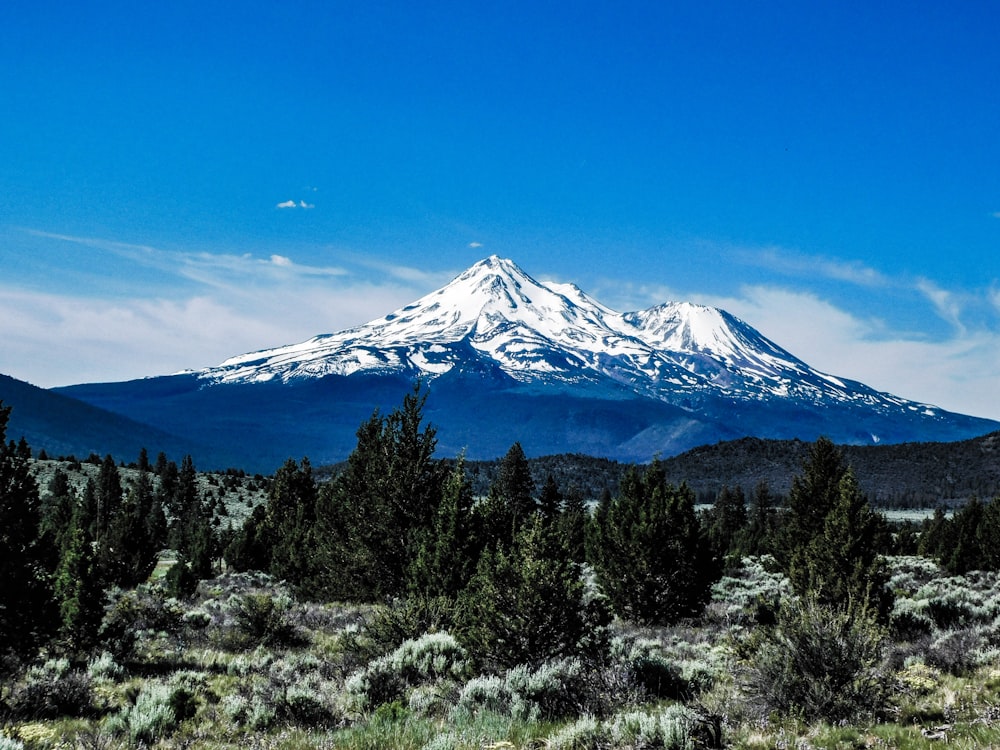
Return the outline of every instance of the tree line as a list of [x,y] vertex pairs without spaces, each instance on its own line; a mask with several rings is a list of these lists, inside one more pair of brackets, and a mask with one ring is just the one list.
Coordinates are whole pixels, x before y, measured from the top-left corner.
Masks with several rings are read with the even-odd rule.
[[447,629],[486,664],[538,663],[554,657],[601,653],[600,633],[613,616],[648,625],[671,624],[697,615],[709,599],[714,581],[746,555],[770,555],[799,593],[829,607],[848,607],[884,617],[890,607],[883,556],[916,544],[956,569],[1000,564],[982,549],[987,534],[1000,533],[1000,513],[992,503],[972,503],[953,519],[934,517],[921,532],[896,533],[870,507],[840,449],[824,438],[811,445],[800,474],[793,478],[785,509],[778,509],[766,484],[758,485],[748,503],[741,489],[722,488],[711,510],[698,514],[692,489],[669,481],[662,461],[625,468],[614,494],[607,490],[591,509],[577,490],[561,486],[551,475],[538,487],[518,442],[502,458],[486,494],[476,495],[464,459],[435,458],[436,430],[422,421],[426,394],[418,384],[390,414],[375,413],[357,430],[357,444],[341,471],[327,482],[317,482],[308,458],[287,460],[270,481],[267,502],[255,508],[240,530],[224,532],[212,525],[212,505],[198,493],[196,469],[188,456],[178,466],[161,454],[154,465],[141,453],[136,478],[125,487],[113,458],[105,457],[97,475],[77,494],[59,471],[49,484],[44,502],[29,469],[30,446],[5,441],[9,408],[0,406],[0,559],[5,560],[0,598],[0,632],[5,658],[15,661],[45,645],[72,653],[86,651],[102,638],[103,592],[112,587],[129,588],[148,579],[163,547],[177,550],[177,561],[165,576],[170,592],[183,597],[221,569],[260,570],[289,583],[302,599],[386,603],[406,609],[414,636],[432,628]]

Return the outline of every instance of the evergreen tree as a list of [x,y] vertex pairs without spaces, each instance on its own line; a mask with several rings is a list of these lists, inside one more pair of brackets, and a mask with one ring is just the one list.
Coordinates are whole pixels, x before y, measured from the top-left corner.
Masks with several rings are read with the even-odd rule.
[[888,576],[884,558],[880,553],[885,532],[884,519],[873,511],[859,487],[852,470],[848,469],[841,480],[838,500],[825,519],[822,533],[812,540],[806,555],[808,580],[804,591],[812,592],[819,604],[834,605],[871,605],[872,609],[882,616],[887,615],[891,602],[884,589]]
[[105,544],[105,538],[110,527],[112,518],[119,512],[123,497],[123,491],[119,469],[112,456],[108,453],[102,462],[96,485],[95,508],[94,515],[91,519],[91,527],[90,532],[99,548]]
[[948,519],[939,507],[933,519],[926,526],[919,545],[922,552],[936,557],[950,573],[961,575],[974,570],[1000,570],[1000,503],[997,499],[985,503],[973,496]]
[[783,531],[784,543],[774,551],[786,569],[794,589],[803,594],[808,588],[809,583],[808,554],[813,541],[823,533],[826,518],[840,499],[840,484],[847,470],[842,453],[828,438],[820,437],[810,448],[808,457],[803,466],[803,473],[794,477],[789,497],[789,509]]
[[0,402],[0,562],[0,670],[35,651],[51,634],[51,624],[54,619],[49,558],[39,541],[41,536],[41,505],[38,487],[30,471],[30,449],[23,440],[18,444],[5,442],[7,426],[11,409]]
[[47,496],[42,500],[40,528],[42,548],[48,550],[49,561],[46,567],[54,571],[58,565],[62,551],[67,545],[67,537],[79,502],[76,494],[70,485],[68,475],[58,467],[47,487]]
[[242,572],[253,570],[265,572],[270,570],[271,562],[271,541],[267,532],[268,527],[266,523],[267,505],[257,505],[226,548],[224,555],[226,561],[234,570]]
[[718,576],[694,509],[694,495],[687,486],[676,487],[667,483],[662,465],[657,459],[643,471],[631,466],[622,479],[619,495],[595,516],[595,531],[589,549],[599,582],[616,613],[624,618],[643,624],[669,624],[698,613],[708,600],[711,585]]
[[270,542],[269,568],[272,575],[290,582],[296,586],[308,586],[313,575],[310,537],[314,529],[316,514],[317,490],[308,458],[302,458],[301,465],[289,458],[275,474],[269,488],[266,510],[264,535]]
[[530,517],[537,507],[534,498],[535,485],[530,472],[530,467],[521,445],[518,441],[508,451],[500,462],[496,479],[491,485],[488,497],[479,509],[486,547],[508,546],[513,543],[521,527]]
[[69,651],[86,652],[96,643],[104,612],[104,585],[94,551],[94,542],[81,515],[77,513],[72,520],[66,533],[66,544],[56,573],[54,587],[59,609],[59,637]]
[[549,659],[582,654],[599,657],[602,629],[608,618],[599,601],[587,604],[578,566],[563,555],[552,556],[542,518],[536,514],[525,522],[511,546],[487,550],[480,559],[475,576],[461,596],[459,636],[463,644],[488,667],[508,667],[517,664],[537,665]]
[[738,487],[734,489],[724,486],[718,494],[712,508],[705,514],[706,532],[707,538],[716,559],[721,561],[731,556],[739,558],[742,552],[740,546],[742,533],[748,522],[745,498],[742,488]]
[[763,481],[756,486],[751,503],[747,524],[740,536],[738,546],[743,555],[758,555],[773,554],[775,549],[775,538],[777,534],[777,519],[772,496],[768,484]]
[[411,575],[411,589],[416,593],[427,596],[441,596],[453,598],[468,584],[476,565],[476,549],[472,511],[473,501],[472,486],[465,469],[464,454],[458,460],[444,482],[441,500],[436,511],[432,527],[425,535],[414,563]]
[[130,588],[146,581],[156,565],[158,548],[157,541],[151,534],[147,522],[153,515],[153,488],[150,476],[145,472],[140,472],[129,490],[123,503],[111,518],[103,541],[99,548],[99,565],[105,583]]
[[541,514],[544,523],[549,526],[554,526],[558,519],[563,501],[563,497],[558,485],[551,473],[549,473],[543,486],[539,496],[538,510]]
[[950,552],[953,547],[953,532],[952,525],[948,518],[944,507],[939,505],[935,509],[933,516],[923,522],[918,545],[918,553],[923,556],[932,557],[942,561],[946,551]]
[[419,383],[404,399],[403,405],[384,417],[377,412],[359,428],[357,446],[349,457],[345,471],[323,487],[319,497],[314,543],[320,564],[311,589],[313,595],[338,599],[379,600],[405,593],[411,567],[440,499],[445,467],[433,455],[436,444],[436,431],[430,426],[422,427],[422,413],[426,398]]
[[572,488],[565,496],[557,524],[558,533],[565,540],[568,556],[574,561],[581,564],[586,560],[585,543],[588,514],[582,493]]
[[1000,497],[996,497],[984,505],[983,517],[979,530],[980,565],[982,570],[996,571],[1000,570]]

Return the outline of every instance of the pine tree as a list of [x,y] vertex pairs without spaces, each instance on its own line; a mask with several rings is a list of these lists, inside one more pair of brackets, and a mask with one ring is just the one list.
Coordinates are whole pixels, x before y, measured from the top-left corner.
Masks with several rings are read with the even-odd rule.
[[0,402],[0,562],[0,624],[0,672],[36,650],[51,634],[51,626],[54,618],[49,557],[40,543],[41,531],[41,505],[38,487],[30,471],[30,449],[23,440],[18,444],[6,442],[6,431],[11,409]]
[[543,522],[547,525],[552,526],[557,522],[561,509],[563,501],[563,497],[558,485],[551,473],[549,473],[540,493],[539,498],[538,509],[542,516]]
[[810,448],[808,457],[803,466],[803,473],[794,477],[789,497],[787,518],[783,531],[784,542],[774,552],[784,566],[796,591],[802,593],[808,589],[809,575],[807,559],[808,551],[814,540],[822,534],[826,518],[840,498],[840,484],[847,470],[842,453],[828,438],[820,437]]
[[422,427],[422,411],[427,398],[418,383],[400,406],[384,418],[378,411],[358,429],[358,444],[349,457],[345,471],[323,487],[319,497],[314,545],[317,551],[320,572],[312,584],[313,595],[338,599],[377,600],[400,595],[406,591],[411,567],[440,500],[445,466],[433,456],[436,445],[436,431],[430,426]]
[[103,543],[99,548],[100,566],[105,582],[125,588],[131,588],[147,580],[157,562],[158,545],[149,528],[148,520],[155,517],[152,480],[147,473],[141,471],[130,488],[125,499],[111,519]]
[[471,483],[466,473],[464,454],[458,460],[444,482],[441,499],[434,517],[433,525],[425,535],[412,568],[410,589],[415,593],[426,596],[441,596],[453,598],[468,584],[477,563],[474,523],[472,513],[474,500]]
[[543,521],[537,513],[525,522],[511,546],[487,550],[480,559],[476,574],[461,596],[459,636],[463,644],[490,669],[518,664],[537,665],[549,659],[584,654],[597,658],[602,626],[607,623],[607,617],[599,602],[586,603],[579,567],[563,555],[552,556]]
[[716,559],[722,561],[731,556],[739,557],[741,553],[740,545],[742,533],[748,522],[745,498],[742,488],[738,487],[734,489],[724,486],[718,494],[712,508],[705,515],[707,538]]
[[91,522],[92,526],[90,532],[99,548],[105,543],[105,537],[111,524],[111,520],[119,512],[123,497],[123,490],[119,470],[112,456],[108,453],[102,462],[95,488],[96,492],[95,501],[95,512]]
[[643,624],[669,624],[698,613],[708,600],[711,584],[719,576],[694,509],[694,495],[687,486],[676,487],[666,482],[662,464],[657,460],[642,471],[632,466],[622,479],[619,495],[595,515],[595,527],[588,549],[601,586],[616,613],[624,618]]
[[243,572],[252,570],[264,572],[271,570],[271,541],[268,535],[266,520],[267,510],[266,505],[257,505],[226,548],[224,555],[226,562],[237,571]]
[[489,495],[479,508],[479,513],[484,534],[484,541],[487,547],[511,546],[521,527],[530,517],[537,507],[534,497],[535,487],[526,456],[521,445],[518,441],[512,446],[501,460],[496,478],[490,488]]
[[84,652],[96,643],[104,611],[104,588],[102,576],[94,552],[94,542],[81,515],[77,514],[72,520],[66,535],[66,543],[55,578],[54,587],[59,609],[59,637],[69,651]]
[[270,541],[269,562],[270,572],[277,578],[286,580],[296,586],[308,586],[313,575],[310,537],[314,528],[316,516],[317,489],[308,458],[302,458],[301,465],[289,458],[275,474],[270,486],[266,508],[264,536]]
[[585,502],[582,493],[575,489],[571,489],[565,496],[557,524],[558,532],[565,541],[569,558],[578,563],[582,563],[586,560],[585,544],[588,516]]
[[848,469],[841,480],[838,500],[825,519],[822,532],[811,542],[806,555],[808,581],[804,591],[812,592],[820,604],[836,606],[870,606],[882,616],[887,615],[891,602],[884,589],[888,576],[881,550],[885,533],[884,519],[873,511],[858,485],[852,470]]
[[773,554],[775,550],[777,531],[777,518],[773,499],[768,484],[762,480],[755,488],[751,503],[747,524],[740,536],[738,547],[743,555],[758,555]]

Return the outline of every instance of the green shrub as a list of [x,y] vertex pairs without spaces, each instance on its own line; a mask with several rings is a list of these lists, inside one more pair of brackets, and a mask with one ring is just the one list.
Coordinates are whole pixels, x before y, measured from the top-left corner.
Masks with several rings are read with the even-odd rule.
[[567,717],[578,713],[584,696],[585,671],[579,658],[566,658],[545,662],[533,670],[526,665],[520,665],[509,670],[505,678],[506,685],[512,696],[511,714],[514,719],[525,721],[535,721]]
[[252,673],[263,673],[269,670],[275,659],[274,652],[259,646],[252,651],[234,655],[226,666],[227,675],[244,677]]
[[392,651],[406,641],[419,639],[423,634],[451,630],[455,620],[455,603],[450,599],[443,597],[412,596],[407,598],[393,600],[390,604],[377,608],[360,633],[361,639],[365,642],[354,644],[371,658]]
[[101,643],[121,663],[134,658],[136,645],[143,632],[162,632],[172,636],[181,632],[183,609],[177,600],[166,597],[163,590],[154,584],[144,584],[131,591],[123,592],[119,591],[112,595],[112,601],[101,628]]
[[596,718],[589,716],[585,716],[564,727],[556,733],[547,738],[546,743],[547,750],[598,750],[606,745],[608,732]]
[[279,716],[296,725],[314,727],[331,725],[336,723],[334,714],[329,705],[323,701],[319,692],[305,685],[295,685],[288,689],[279,705]]
[[773,711],[800,716],[807,720],[848,721],[859,717],[879,714],[887,701],[884,657],[885,635],[872,616],[865,612],[851,612],[845,609],[827,607],[810,598],[785,604],[775,627],[766,630],[757,650],[751,671],[749,689],[765,713]]
[[467,682],[460,692],[454,711],[455,717],[475,715],[485,711],[523,721],[532,722],[555,719],[576,715],[584,708],[591,690],[588,684],[589,675],[579,658],[565,658],[542,663],[536,669],[524,664],[513,667],[501,677],[494,675],[477,677]]
[[182,622],[187,627],[196,630],[203,630],[208,627],[212,620],[212,616],[206,611],[198,609],[187,611],[182,617]]
[[933,560],[927,557],[915,556],[899,556],[886,558],[887,566],[889,575],[888,588],[898,594],[912,594],[928,583],[942,577],[943,569]]
[[487,711],[501,715],[509,715],[513,701],[513,695],[503,678],[495,675],[477,676],[470,680],[463,686],[454,710],[459,715],[473,715],[481,711]]
[[21,720],[46,719],[64,716],[84,716],[93,712],[93,693],[90,675],[72,670],[67,659],[55,659],[30,668],[21,683],[15,686],[8,701],[9,709],[12,716]]
[[722,578],[712,586],[712,602],[721,608],[722,615],[727,624],[738,625],[772,624],[782,600],[792,595],[791,583],[785,574],[777,570],[777,562],[769,554],[761,557],[744,557],[738,570]]
[[663,748],[663,750],[691,750],[696,746],[691,730],[697,718],[693,712],[679,704],[674,704],[657,713],[633,712],[622,714],[607,723],[607,733],[611,747],[625,747],[643,750],[650,748]]
[[351,675],[346,681],[345,690],[359,710],[367,710],[385,703],[401,698],[409,687],[447,679],[459,679],[467,674],[469,667],[467,653],[449,633],[426,633],[416,640],[408,640],[399,645],[396,650],[371,662],[364,668]]
[[611,640],[611,658],[624,667],[644,692],[650,696],[660,698],[677,698],[684,692],[684,685],[679,668],[664,655],[661,645],[657,641],[619,637]]
[[114,657],[109,651],[103,651],[99,656],[95,657],[88,662],[87,670],[92,679],[104,679],[117,680],[124,676],[125,672],[124,668],[116,662]]
[[12,738],[2,734],[0,734],[0,750],[26,750],[23,742],[18,739]]
[[982,663],[982,651],[988,645],[981,631],[975,628],[965,628],[945,631],[932,641],[926,652],[924,657],[927,664],[954,675],[964,675],[972,671]]
[[289,646],[302,643],[303,638],[288,618],[292,602],[286,597],[257,593],[248,593],[235,596],[228,603],[233,616],[237,633],[234,642],[234,646],[247,648],[253,646]]
[[707,729],[706,720],[694,711],[679,704],[674,704],[657,711],[631,711],[618,714],[603,722],[589,716],[584,716],[547,738],[544,745],[551,750],[604,750],[608,748],[627,748],[635,750],[692,750],[696,747],[721,747],[718,726]]
[[901,641],[913,641],[930,634],[934,628],[934,622],[932,618],[928,601],[903,598],[897,598],[889,618],[889,625],[895,638]]
[[185,688],[176,689],[168,685],[158,684],[146,685],[136,697],[135,702],[125,707],[106,721],[105,726],[112,734],[125,736],[133,744],[152,744],[162,737],[169,736],[176,728],[179,721],[175,708],[178,704],[184,710],[185,698],[175,699],[175,692],[179,690],[187,692]]

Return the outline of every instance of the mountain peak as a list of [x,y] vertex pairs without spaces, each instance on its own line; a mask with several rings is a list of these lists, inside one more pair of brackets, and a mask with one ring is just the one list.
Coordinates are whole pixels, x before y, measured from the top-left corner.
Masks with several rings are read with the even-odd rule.
[[352,446],[356,426],[373,408],[394,404],[400,389],[419,377],[430,384],[435,423],[452,441],[445,450],[457,452],[466,446],[480,455],[497,455],[518,439],[534,454],[581,452],[636,461],[740,436],[812,439],[823,434],[841,442],[892,442],[965,438],[999,428],[996,422],[951,414],[815,370],[725,310],[684,302],[667,302],[639,312],[619,313],[602,305],[571,284],[536,281],[510,260],[494,255],[479,261],[443,287],[375,321],[290,346],[242,355],[197,373],[85,389],[99,406],[128,404],[138,419],[153,414],[175,433],[222,436],[236,445],[255,444],[288,453],[341,461]]
[[600,304],[571,284],[536,281],[511,260],[493,254],[474,264],[445,286],[377,320],[349,330],[323,335],[301,344],[235,357],[198,375],[212,382],[286,381],[360,373],[417,376],[432,380],[442,375],[494,371],[521,383],[573,385],[585,382],[688,408],[711,398],[758,403],[793,398],[819,407],[831,400],[889,404],[896,409],[903,400],[816,371],[727,311],[689,302],[667,302],[642,311],[621,314]]

